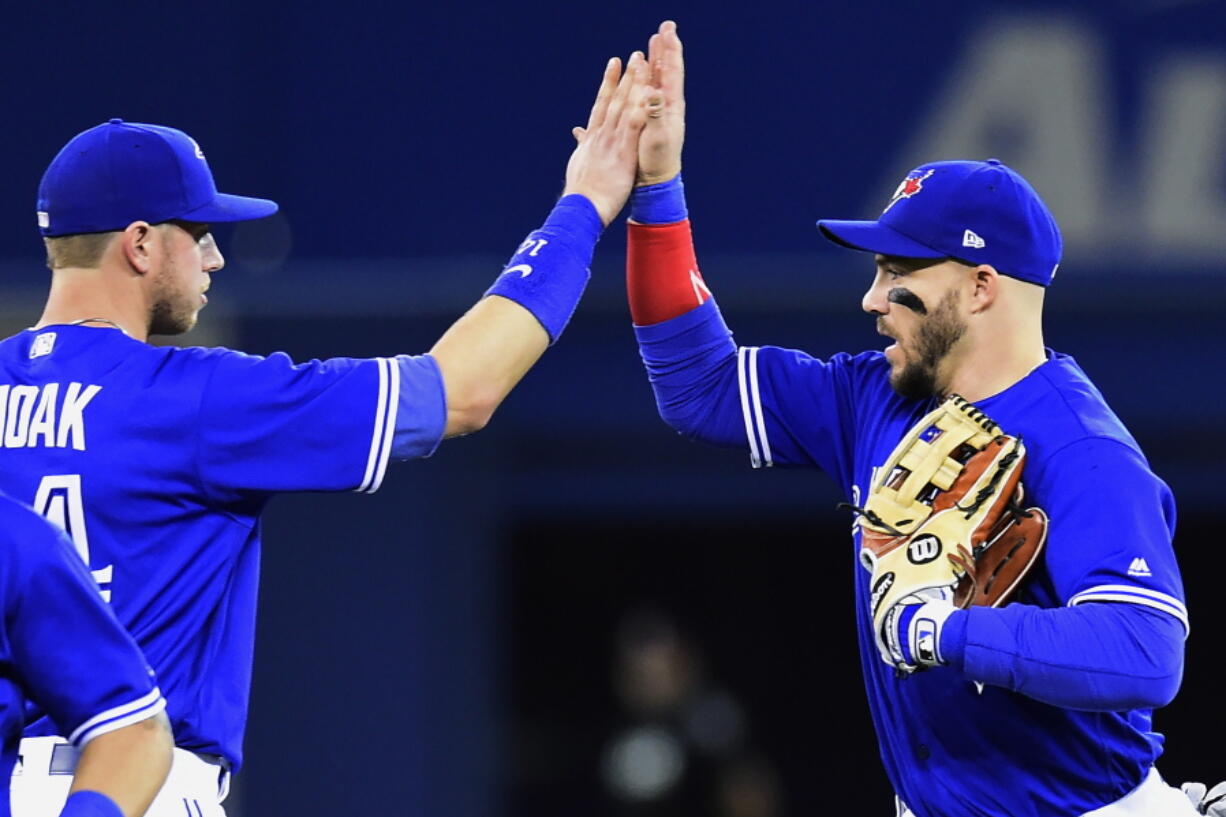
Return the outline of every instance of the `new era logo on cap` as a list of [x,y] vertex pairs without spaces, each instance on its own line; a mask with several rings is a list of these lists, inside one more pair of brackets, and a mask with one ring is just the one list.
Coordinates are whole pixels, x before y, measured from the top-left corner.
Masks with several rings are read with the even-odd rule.
[[981,249],[986,246],[986,242],[978,235],[970,229],[966,229],[963,235],[962,246],[970,248]]

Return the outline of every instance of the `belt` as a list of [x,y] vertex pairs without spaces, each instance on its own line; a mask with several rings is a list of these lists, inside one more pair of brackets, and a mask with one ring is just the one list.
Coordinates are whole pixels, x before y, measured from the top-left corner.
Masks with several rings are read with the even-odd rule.
[[[74,775],[80,752],[76,747],[68,743],[61,743],[53,746],[50,758],[48,775]],[[193,752],[196,757],[211,765],[217,766],[222,770],[229,772],[230,764],[228,760],[221,756],[207,753]],[[19,753],[17,761],[18,767],[24,767],[23,757]]]

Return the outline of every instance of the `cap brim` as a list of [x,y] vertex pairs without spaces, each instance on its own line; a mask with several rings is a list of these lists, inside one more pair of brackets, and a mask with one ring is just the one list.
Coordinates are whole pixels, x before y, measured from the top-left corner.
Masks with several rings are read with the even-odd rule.
[[178,216],[179,219],[204,223],[217,223],[247,221],[267,217],[277,212],[278,205],[270,200],[218,193],[213,201],[201,207]]
[[818,221],[817,225],[825,237],[836,244],[856,250],[909,258],[941,258],[947,255],[911,239],[877,221],[834,220],[824,219]]

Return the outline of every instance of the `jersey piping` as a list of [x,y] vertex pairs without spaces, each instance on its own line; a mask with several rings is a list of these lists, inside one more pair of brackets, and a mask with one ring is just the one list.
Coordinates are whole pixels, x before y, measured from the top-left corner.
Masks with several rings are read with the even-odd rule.
[[152,691],[135,700],[107,710],[92,717],[73,731],[69,737],[69,742],[78,748],[83,748],[91,739],[152,717],[165,709],[166,703],[159,689],[155,687]]
[[376,358],[378,366],[379,382],[372,436],[367,465],[363,481],[354,491],[358,492],[373,493],[380,487],[385,474],[390,455],[399,403],[400,377],[399,367],[396,362],[386,358]]

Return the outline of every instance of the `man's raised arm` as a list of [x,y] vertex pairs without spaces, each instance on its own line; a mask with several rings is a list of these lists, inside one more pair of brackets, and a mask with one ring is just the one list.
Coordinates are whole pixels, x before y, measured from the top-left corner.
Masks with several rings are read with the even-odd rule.
[[585,288],[595,245],[603,230],[621,210],[634,184],[639,136],[652,105],[646,59],[636,51],[622,74],[620,61],[614,57],[608,64],[586,128],[576,127],[573,132],[578,143],[569,160],[563,196],[542,227],[524,240],[487,295],[458,320],[430,350],[441,371],[448,404],[444,437],[466,434],[483,428],[501,402],[563,330]]

